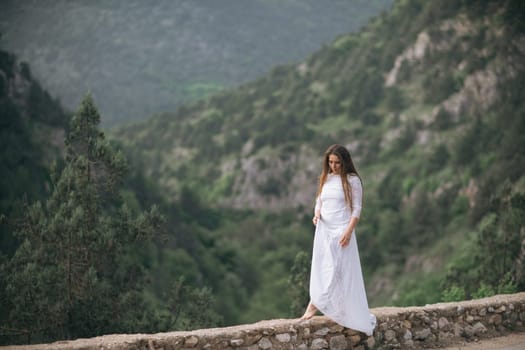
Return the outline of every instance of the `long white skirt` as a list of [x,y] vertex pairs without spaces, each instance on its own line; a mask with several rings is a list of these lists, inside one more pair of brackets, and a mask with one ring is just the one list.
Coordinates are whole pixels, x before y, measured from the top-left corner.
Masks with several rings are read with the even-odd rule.
[[316,224],[310,282],[310,293],[311,301],[315,307],[325,315],[342,326],[372,335],[376,322],[376,317],[369,311],[360,262],[355,231],[353,233],[349,244],[345,247],[341,247],[339,240],[346,226],[339,225],[331,227],[322,219]]

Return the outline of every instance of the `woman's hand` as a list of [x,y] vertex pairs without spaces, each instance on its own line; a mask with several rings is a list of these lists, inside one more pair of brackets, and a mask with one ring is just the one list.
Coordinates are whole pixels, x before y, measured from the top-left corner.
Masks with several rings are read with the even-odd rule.
[[349,243],[352,236],[352,234],[360,218],[352,216],[350,222],[348,226],[344,231],[341,236],[339,243],[342,247],[346,247]]
[[316,215],[315,214],[312,220],[313,224],[316,225],[317,225],[318,222],[320,218],[320,216]]
[[346,233],[342,234],[340,239],[339,241],[339,245],[340,243],[341,247],[345,247],[349,244],[351,237],[352,233],[350,232],[351,233]]

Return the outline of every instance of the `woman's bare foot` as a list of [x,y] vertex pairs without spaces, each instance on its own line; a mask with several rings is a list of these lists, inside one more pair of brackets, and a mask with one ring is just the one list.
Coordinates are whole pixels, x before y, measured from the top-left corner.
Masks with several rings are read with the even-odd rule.
[[318,311],[316,307],[310,302],[304,314],[300,319],[301,320],[307,320],[312,318],[316,313]]

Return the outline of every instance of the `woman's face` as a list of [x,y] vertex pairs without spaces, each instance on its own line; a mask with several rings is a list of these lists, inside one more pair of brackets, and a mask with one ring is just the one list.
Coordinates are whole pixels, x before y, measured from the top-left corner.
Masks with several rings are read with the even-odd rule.
[[341,166],[341,161],[338,156],[334,154],[330,154],[328,160],[328,162],[331,172],[335,174],[340,174]]

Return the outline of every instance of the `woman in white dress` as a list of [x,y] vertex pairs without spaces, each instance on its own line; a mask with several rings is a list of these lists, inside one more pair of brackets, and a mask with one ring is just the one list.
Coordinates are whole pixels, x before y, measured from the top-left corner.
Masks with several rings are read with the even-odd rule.
[[343,145],[332,145],[326,150],[323,161],[323,169],[320,176],[313,221],[316,226],[313,251],[310,281],[310,303],[301,319],[305,320],[313,317],[318,310],[342,326],[372,335],[377,319],[369,311],[359,257],[355,229],[360,217],[362,202],[362,184],[348,151]]

